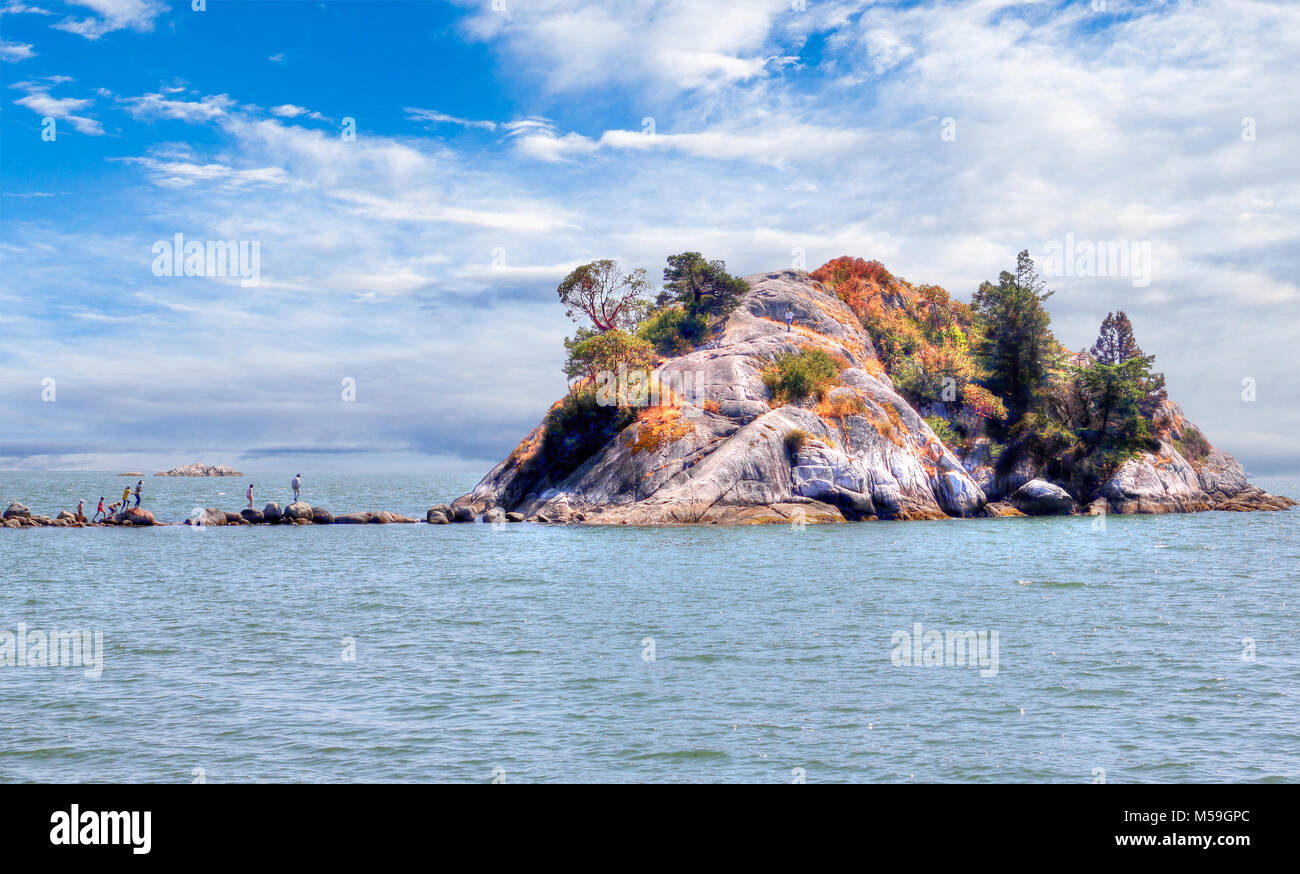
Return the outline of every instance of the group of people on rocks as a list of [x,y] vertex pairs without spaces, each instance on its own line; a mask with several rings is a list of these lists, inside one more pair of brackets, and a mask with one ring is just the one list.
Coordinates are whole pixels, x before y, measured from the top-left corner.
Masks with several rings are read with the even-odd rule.
[[[302,484],[301,474],[295,474],[290,486],[293,492],[295,503],[299,501]],[[253,509],[253,495],[254,485],[250,483],[246,491],[247,504],[249,509]]]
[[[76,521],[84,523],[88,521],[94,522],[107,520],[121,510],[127,509],[133,496],[134,504],[129,507],[133,509],[140,507],[142,498],[143,480],[138,480],[133,490],[129,484],[123,491],[121,501],[111,503],[105,508],[105,498],[101,495],[95,513],[89,521],[85,516],[84,511],[85,503],[84,499],[79,501],[75,515]],[[301,475],[296,473],[291,483],[295,503],[299,501],[302,485]],[[249,483],[246,493],[249,508],[253,508],[253,484]]]
[[[95,513],[89,521],[93,522],[105,520],[114,515],[120,510],[126,509],[132,497],[134,497],[133,508],[140,506],[142,498],[143,480],[138,480],[134,488],[128,485],[123,490],[121,501],[111,503],[105,508],[105,497],[100,497]],[[80,500],[75,515],[76,522],[88,522],[84,514],[84,500]]]

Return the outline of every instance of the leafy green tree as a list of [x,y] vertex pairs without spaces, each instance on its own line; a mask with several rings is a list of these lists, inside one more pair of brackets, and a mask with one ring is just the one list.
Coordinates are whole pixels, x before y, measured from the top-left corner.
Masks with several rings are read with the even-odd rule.
[[749,287],[745,281],[726,272],[725,262],[718,260],[708,261],[699,252],[685,252],[669,256],[663,273],[664,291],[659,297],[659,304],[664,305],[671,301],[681,304],[690,315],[723,316],[734,310]]
[[984,385],[1007,404],[1010,421],[1017,421],[1033,408],[1046,389],[1053,365],[1060,353],[1060,348],[1050,329],[1050,317],[1043,304],[1055,292],[1046,290],[1027,251],[1019,252],[1015,274],[1003,270],[997,284],[983,282],[973,297],[972,304],[976,319],[976,352],[986,374]]
[[566,338],[564,342],[568,355],[564,368],[565,374],[571,379],[587,378],[594,381],[600,372],[617,373],[622,364],[629,370],[642,369],[649,371],[653,366],[653,347],[648,341],[617,328],[605,331],[580,328],[575,338]]
[[651,286],[644,268],[639,268],[628,274],[623,273],[615,261],[604,259],[579,266],[569,273],[557,288],[558,297],[566,308],[566,315],[577,322],[579,312],[588,317],[596,329],[603,332],[621,328],[632,328],[647,311],[648,305],[645,296]]

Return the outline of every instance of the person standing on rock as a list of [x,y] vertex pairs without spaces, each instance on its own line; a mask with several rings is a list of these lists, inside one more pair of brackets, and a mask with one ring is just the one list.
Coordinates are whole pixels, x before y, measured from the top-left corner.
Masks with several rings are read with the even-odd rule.
[[794,315],[793,311],[788,307],[784,315],[787,325],[787,333],[791,332]]
[[86,520],[84,516],[84,499],[80,499],[75,514],[75,521],[80,522],[85,522]]
[[141,502],[143,481],[139,480],[136,485],[134,493],[135,501],[134,507],[138,508]]
[[98,503],[97,509],[94,516],[91,521],[95,521],[102,516],[106,518],[104,503],[104,498],[102,495]]
[[129,485],[124,489],[120,506],[120,510],[125,511],[129,502],[131,495],[131,489]]
[[291,487],[294,495],[294,503],[299,502],[300,491],[302,483],[300,474],[296,474],[291,483]]
[[253,484],[250,483],[247,490],[246,495],[249,509],[253,509]]

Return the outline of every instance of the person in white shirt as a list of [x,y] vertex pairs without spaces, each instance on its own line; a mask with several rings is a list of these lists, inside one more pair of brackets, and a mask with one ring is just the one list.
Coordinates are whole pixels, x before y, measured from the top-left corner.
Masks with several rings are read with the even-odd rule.
[[787,332],[790,332],[792,328],[792,322],[794,318],[794,312],[788,307],[784,314],[787,325]]
[[296,474],[292,481],[291,485],[294,495],[294,502],[296,503],[299,501],[300,491],[302,483],[300,474]]
[[247,490],[246,495],[249,509],[253,509],[253,484],[250,483]]

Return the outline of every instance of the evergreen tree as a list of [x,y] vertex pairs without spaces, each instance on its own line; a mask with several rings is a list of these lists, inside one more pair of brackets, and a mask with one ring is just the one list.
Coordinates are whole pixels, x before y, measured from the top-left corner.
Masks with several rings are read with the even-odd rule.
[[1011,421],[1016,421],[1033,408],[1046,386],[1059,347],[1050,329],[1050,316],[1042,304],[1055,292],[1046,290],[1027,251],[1019,252],[1015,274],[1003,270],[997,284],[983,282],[971,300],[978,326],[976,350],[986,374],[984,382],[993,393],[1005,401]]
[[745,281],[728,273],[722,260],[708,261],[699,252],[687,252],[667,257],[667,266],[663,271],[664,289],[657,302],[662,305],[670,300],[682,304],[691,316],[722,316],[734,310],[749,287]]
[[1120,364],[1133,358],[1143,356],[1143,352],[1136,342],[1131,322],[1124,310],[1107,315],[1101,326],[1099,336],[1090,353],[1095,360],[1103,364]]

